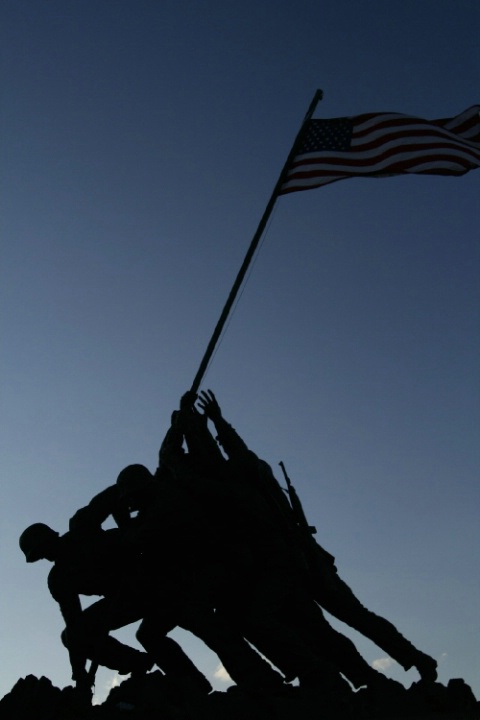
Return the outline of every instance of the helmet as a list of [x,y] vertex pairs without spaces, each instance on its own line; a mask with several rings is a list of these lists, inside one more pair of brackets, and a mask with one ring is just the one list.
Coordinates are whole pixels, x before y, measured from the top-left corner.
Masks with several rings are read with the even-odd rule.
[[136,505],[150,488],[153,480],[153,476],[147,468],[140,464],[132,464],[123,469],[118,476],[116,481],[120,497]]
[[35,523],[24,530],[19,539],[20,548],[24,552],[27,562],[34,562],[45,557],[44,553],[53,540],[57,538],[59,534],[47,525],[42,523]]

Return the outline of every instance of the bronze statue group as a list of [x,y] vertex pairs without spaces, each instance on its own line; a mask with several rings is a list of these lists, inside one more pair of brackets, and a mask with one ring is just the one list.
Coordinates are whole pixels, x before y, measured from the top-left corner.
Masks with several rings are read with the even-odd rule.
[[[144,465],[130,465],[121,471],[115,484],[102,491],[69,519],[69,531],[62,535],[41,522],[30,526],[20,536],[20,546],[29,563],[45,558],[54,564],[48,575],[48,589],[58,603],[65,622],[62,640],[67,649],[78,694],[89,698],[98,664],[139,678],[156,666],[185,693],[210,694],[212,685],[168,632],[179,626],[191,632],[215,652],[237,687],[249,693],[280,692],[296,679],[301,687],[317,689],[328,697],[351,691],[345,677],[354,688],[366,687],[373,693],[386,693],[394,683],[368,665],[351,640],[333,628],[323,614],[324,609],[374,642],[406,670],[415,667],[424,683],[436,682],[436,661],[413,646],[390,622],[365,608],[338,575],[333,557],[316,543],[286,473],[290,494],[282,489],[268,464],[251,451],[223,416],[213,392],[204,390],[198,396],[190,392],[183,396],[160,450],[158,467],[153,475]],[[145,652],[123,644],[109,633],[114,630],[141,620],[136,636]],[[80,595],[101,597],[83,610]],[[101,526],[112,516],[117,526],[106,530]]]

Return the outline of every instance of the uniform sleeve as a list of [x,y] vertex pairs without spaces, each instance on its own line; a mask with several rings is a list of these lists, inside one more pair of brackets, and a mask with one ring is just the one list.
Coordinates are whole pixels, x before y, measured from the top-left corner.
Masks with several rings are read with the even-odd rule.
[[222,418],[216,420],[215,425],[218,435],[218,441],[224,450],[229,459],[245,477],[245,481],[258,482],[258,456],[252,451],[248,447],[233,427]]
[[67,627],[72,625],[80,618],[82,611],[81,603],[78,594],[73,589],[73,579],[67,573],[63,573],[54,565],[48,576],[48,587],[52,596],[58,603]]
[[170,470],[175,470],[180,459],[184,457],[183,442],[183,429],[176,424],[172,424],[172,425],[167,432],[159,450],[159,466],[157,474],[161,468],[167,468]]
[[112,515],[118,527],[126,525],[130,518],[127,505],[120,499],[117,486],[113,485],[108,487],[93,498],[88,505],[78,510],[72,517],[69,522],[69,531],[76,531],[90,529],[99,529],[104,521],[111,515]]

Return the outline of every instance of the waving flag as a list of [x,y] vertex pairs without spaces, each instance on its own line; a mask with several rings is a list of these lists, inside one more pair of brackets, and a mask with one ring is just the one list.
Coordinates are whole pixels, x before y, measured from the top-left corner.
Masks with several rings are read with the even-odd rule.
[[376,113],[326,120],[311,119],[323,92],[317,89],[265,209],[212,335],[192,385],[191,392],[197,392],[256,250],[279,195],[317,187],[350,177],[381,177],[406,173],[460,175],[480,166],[480,104],[470,108],[457,117],[430,121],[395,113]]
[[284,181],[279,190],[279,194],[315,188],[335,181],[352,177],[381,177],[406,173],[448,175],[461,175],[472,169],[480,167],[480,104],[470,108],[455,118],[434,120],[425,120],[397,113],[374,113],[342,118],[324,120],[318,119],[308,120],[304,125],[296,153],[289,167]]

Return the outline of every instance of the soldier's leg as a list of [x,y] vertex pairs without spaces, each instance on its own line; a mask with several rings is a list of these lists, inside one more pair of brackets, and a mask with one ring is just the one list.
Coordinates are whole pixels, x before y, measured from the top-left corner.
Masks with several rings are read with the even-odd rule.
[[289,680],[304,673],[306,663],[310,658],[310,668],[312,664],[312,651],[318,668],[320,658],[329,665],[328,672],[332,671],[332,666],[349,680],[355,688],[375,684],[381,675],[367,664],[356,648],[353,642],[332,627],[325,618],[320,608],[309,598],[303,598],[292,603],[283,616],[282,626],[275,632],[259,625],[247,634],[247,638],[286,675]]
[[305,642],[309,642],[326,656],[356,688],[364,686],[375,687],[383,680],[384,676],[369,665],[358,651],[353,642],[343,634],[334,629],[326,619],[321,609],[309,594],[298,589],[291,601],[290,617],[295,618],[295,624],[300,635]]
[[[246,602],[246,610],[243,617],[246,638],[252,643],[291,680],[298,677],[302,686],[320,689],[327,694],[345,695],[349,693],[349,685],[341,678],[339,668],[332,662],[322,643],[313,643],[310,636],[311,627],[304,628],[305,621],[303,617],[306,609],[298,600],[298,596],[305,597],[297,585],[295,574],[289,574],[286,567],[280,573],[275,566],[265,570],[264,578],[254,588],[250,588]],[[320,620],[324,620],[318,607]],[[313,600],[308,599],[313,606]]]
[[323,584],[319,582],[315,596],[321,606],[333,615],[371,640],[398,662],[406,671],[415,666],[422,678],[429,681],[435,681],[437,676],[436,668],[437,664],[435,660],[419,650],[408,640],[402,635],[392,623],[364,607],[346,583],[335,573],[330,582]]
[[74,649],[103,666],[116,670],[121,674],[140,671],[146,671],[152,667],[153,661],[147,654],[126,645],[109,635],[110,631],[127,625],[140,619],[142,615],[140,609],[126,603],[103,598],[83,611],[82,616],[73,628],[69,628],[66,638],[67,645],[70,650]]
[[175,678],[181,686],[207,694],[212,691],[212,687],[207,679],[185,653],[178,643],[171,638],[167,637],[167,633],[176,627],[177,623],[166,618],[151,615],[142,621],[136,634],[138,640],[160,669],[169,677]]
[[200,608],[197,603],[194,608],[187,608],[179,622],[180,626],[196,635],[212,650],[216,653],[234,682],[240,687],[250,690],[260,690],[281,687],[283,683],[283,679],[249,644],[244,638],[221,613],[215,612],[209,607]]
[[299,638],[298,634],[292,631],[288,624],[272,617],[268,623],[258,621],[244,626],[243,630],[248,641],[256,647],[258,651],[279,669],[285,677],[286,682],[290,682],[297,678],[311,677],[313,671],[317,674],[323,674],[327,668],[327,663]]

